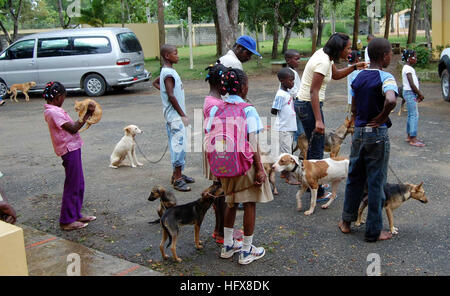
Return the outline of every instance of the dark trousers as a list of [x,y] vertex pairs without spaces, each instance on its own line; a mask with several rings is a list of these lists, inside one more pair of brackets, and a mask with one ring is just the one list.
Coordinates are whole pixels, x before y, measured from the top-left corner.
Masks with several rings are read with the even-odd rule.
[[346,185],[344,205],[342,219],[347,222],[357,221],[358,209],[364,193],[364,188],[367,183],[368,186],[368,210],[365,236],[367,241],[375,241],[379,236],[383,226],[382,219],[382,210],[385,199],[384,186],[386,182],[390,148],[388,129],[384,127],[375,128],[355,127],[355,131],[353,136],[351,149],[349,171]]
[[[312,107],[311,102],[307,101],[297,101],[298,111],[299,109],[298,115],[301,120],[302,125],[309,143],[307,157],[307,159],[323,159],[324,149],[324,143],[325,139],[323,134],[313,133],[315,126],[316,121]],[[320,198],[324,196],[324,190],[320,185],[317,197]],[[323,104],[324,103],[320,102],[320,110],[323,121],[325,123],[323,114],[322,109]]]
[[65,224],[69,224],[76,221],[82,217],[81,210],[84,197],[84,180],[81,156],[81,149],[80,149],[66,153],[62,157],[66,176],[64,186],[64,190],[62,198],[62,202],[60,219],[60,223]]

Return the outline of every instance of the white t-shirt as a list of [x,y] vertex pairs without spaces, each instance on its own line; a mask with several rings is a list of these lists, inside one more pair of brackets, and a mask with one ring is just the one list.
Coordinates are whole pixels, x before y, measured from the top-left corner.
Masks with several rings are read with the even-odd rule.
[[294,104],[293,99],[289,93],[281,89],[279,89],[276,94],[273,103],[272,108],[278,110],[277,117],[275,123],[275,129],[278,131],[296,131],[297,129],[296,114],[294,108]]
[[407,73],[411,73],[412,75],[413,81],[416,87],[419,89],[419,83],[418,78],[416,74],[416,72],[414,68],[408,65],[404,65],[402,69],[402,76],[403,90],[412,90],[407,77]]
[[219,59],[221,63],[222,64],[226,67],[230,67],[238,69],[243,70],[243,67],[241,62],[237,57],[233,51],[234,50],[229,50],[226,54]]
[[305,101],[311,101],[310,90],[314,73],[316,72],[324,75],[324,79],[319,92],[319,100],[324,101],[325,97],[326,87],[327,83],[331,80],[332,76],[332,66],[334,62],[330,59],[328,55],[324,52],[323,48],[318,50],[311,56],[306,65],[302,77],[300,89],[297,95],[298,99]]
[[365,61],[366,63],[370,63],[370,60],[368,51],[368,47],[366,47],[365,52]]
[[[300,77],[295,69],[288,67],[289,69],[293,71],[294,75],[294,86],[290,89],[288,91],[291,96],[291,97],[296,98],[301,85],[301,81]],[[281,89],[281,82],[279,85],[279,89]]]

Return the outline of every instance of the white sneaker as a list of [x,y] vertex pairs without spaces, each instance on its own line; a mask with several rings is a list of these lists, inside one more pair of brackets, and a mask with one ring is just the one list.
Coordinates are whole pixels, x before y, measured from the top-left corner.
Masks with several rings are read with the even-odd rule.
[[265,254],[265,249],[262,247],[256,247],[252,245],[250,250],[249,252],[241,251],[240,253],[239,260],[239,264],[241,264],[245,265],[250,263],[254,261],[255,260],[262,258]]
[[242,242],[241,242],[234,240],[233,239],[233,244],[234,245],[230,246],[223,245],[220,256],[222,258],[231,258],[236,252],[240,252],[242,248]]

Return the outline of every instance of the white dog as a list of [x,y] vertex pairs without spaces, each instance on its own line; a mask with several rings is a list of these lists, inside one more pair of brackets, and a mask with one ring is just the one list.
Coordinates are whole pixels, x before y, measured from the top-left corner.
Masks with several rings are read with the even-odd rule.
[[321,207],[324,209],[328,208],[335,198],[338,186],[341,181],[347,178],[349,164],[349,160],[342,157],[327,158],[319,160],[306,160],[300,161],[298,157],[294,155],[283,153],[279,157],[273,166],[274,169],[279,172],[284,171],[289,171],[293,172],[297,179],[302,181],[301,189],[296,194],[298,212],[302,209],[301,197],[308,187],[311,191],[311,201],[310,208],[305,213],[305,215],[311,215],[314,211],[316,204],[318,188],[321,184],[331,183],[332,190],[332,194],[329,201]]
[[124,128],[125,134],[121,139],[116,145],[111,155],[110,159],[110,163],[109,167],[113,168],[117,168],[127,156],[131,163],[131,167],[142,166],[143,164],[139,162],[136,157],[135,149],[136,143],[134,139],[136,135],[143,132],[135,125],[129,125]]

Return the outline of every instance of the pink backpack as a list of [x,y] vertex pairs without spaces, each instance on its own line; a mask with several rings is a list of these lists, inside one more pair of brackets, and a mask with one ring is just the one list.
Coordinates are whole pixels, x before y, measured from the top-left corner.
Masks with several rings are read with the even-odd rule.
[[[211,172],[215,177],[226,178],[245,175],[250,168],[253,162],[253,152],[247,138],[247,126],[244,108],[252,105],[245,103],[229,103],[222,100],[210,100],[213,105],[219,107],[213,118],[209,133],[205,128],[205,147],[208,161],[210,166]],[[205,117],[205,126],[210,120],[208,111],[207,117]],[[210,110],[212,106],[207,106],[208,102],[205,101],[205,110]]]

